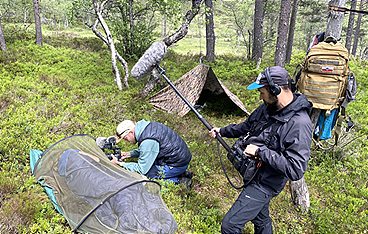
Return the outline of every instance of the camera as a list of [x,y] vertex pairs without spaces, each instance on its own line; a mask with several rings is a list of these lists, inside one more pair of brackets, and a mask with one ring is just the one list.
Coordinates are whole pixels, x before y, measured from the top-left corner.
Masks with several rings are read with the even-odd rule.
[[245,185],[251,182],[251,181],[255,176],[261,164],[261,161],[257,160],[256,158],[245,155],[244,151],[247,145],[247,141],[250,135],[246,135],[241,137],[236,141],[232,147],[232,152],[227,154],[227,157],[229,160],[240,174],[243,178],[244,183]]
[[116,138],[113,136],[111,136],[107,138],[103,137],[98,137],[96,140],[97,145],[102,149],[110,161],[111,159],[112,161],[112,156],[116,157],[120,162],[121,156],[121,150],[116,144]]

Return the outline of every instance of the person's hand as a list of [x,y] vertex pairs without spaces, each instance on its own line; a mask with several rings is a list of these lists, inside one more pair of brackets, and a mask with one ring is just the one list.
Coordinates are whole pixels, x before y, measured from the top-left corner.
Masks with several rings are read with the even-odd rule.
[[256,151],[257,151],[259,147],[255,145],[251,144],[248,144],[250,145],[247,145],[245,150],[244,151],[245,155],[249,156],[247,157],[251,156],[255,156],[256,155]]
[[110,162],[116,165],[120,165],[118,159],[114,156],[112,156],[112,160],[111,158]]
[[217,134],[220,135],[220,128],[214,127],[216,128],[212,128],[209,132],[209,135],[213,138],[215,138]]
[[121,160],[131,157],[130,152],[121,152],[121,159],[119,160]]

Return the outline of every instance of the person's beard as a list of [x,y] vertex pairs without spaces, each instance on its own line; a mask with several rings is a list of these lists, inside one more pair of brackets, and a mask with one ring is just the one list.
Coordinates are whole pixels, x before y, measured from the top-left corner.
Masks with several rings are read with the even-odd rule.
[[279,109],[278,104],[278,100],[276,96],[270,96],[270,98],[269,102],[264,101],[264,102],[267,107],[268,112],[272,114],[273,113],[274,113]]

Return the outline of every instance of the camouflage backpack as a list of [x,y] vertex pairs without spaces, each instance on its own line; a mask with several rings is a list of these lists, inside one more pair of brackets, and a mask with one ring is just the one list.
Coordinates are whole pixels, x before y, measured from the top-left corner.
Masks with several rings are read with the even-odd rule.
[[298,89],[303,94],[313,103],[313,107],[319,109],[330,111],[340,106],[344,98],[345,92],[347,85],[349,70],[348,64],[349,58],[348,50],[338,42],[336,44],[332,42],[329,43],[325,42],[321,42],[312,47],[308,53],[303,66],[300,78],[297,83]]
[[[349,69],[348,63],[349,61],[349,52],[342,44],[336,41],[323,41],[311,47],[307,54],[301,70],[297,79],[297,87],[298,91],[304,94],[313,105],[313,109],[320,109],[321,113],[318,120],[314,134],[317,139],[325,140],[332,137],[332,129],[337,125],[335,129],[335,145],[337,142],[337,138],[340,132],[341,125],[342,121],[345,117],[345,110],[347,103],[355,99],[356,89],[356,82],[353,74]],[[352,126],[352,121],[347,124]]]

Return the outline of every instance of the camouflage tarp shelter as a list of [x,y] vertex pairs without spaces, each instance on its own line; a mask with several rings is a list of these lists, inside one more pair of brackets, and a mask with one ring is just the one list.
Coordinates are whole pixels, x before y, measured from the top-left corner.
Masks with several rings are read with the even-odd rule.
[[[183,96],[193,105],[202,105],[207,102],[218,102],[223,107],[227,107],[235,111],[240,111],[248,116],[249,114],[240,99],[225,87],[222,82],[218,80],[211,67],[203,64],[200,64],[182,76],[181,78],[174,82],[174,84]],[[181,100],[169,85],[150,98],[150,102],[154,107],[171,113],[175,113],[182,117],[189,112],[190,108]]]
[[31,150],[30,162],[33,175],[43,187],[56,208],[66,219],[74,232],[93,233],[175,233],[177,225],[172,215],[164,203],[160,195],[160,187],[158,183],[147,179],[135,172],[131,172],[113,164],[109,161],[104,153],[96,144],[94,139],[87,135],[75,135],[64,139],[56,143],[43,152],[36,150]]

